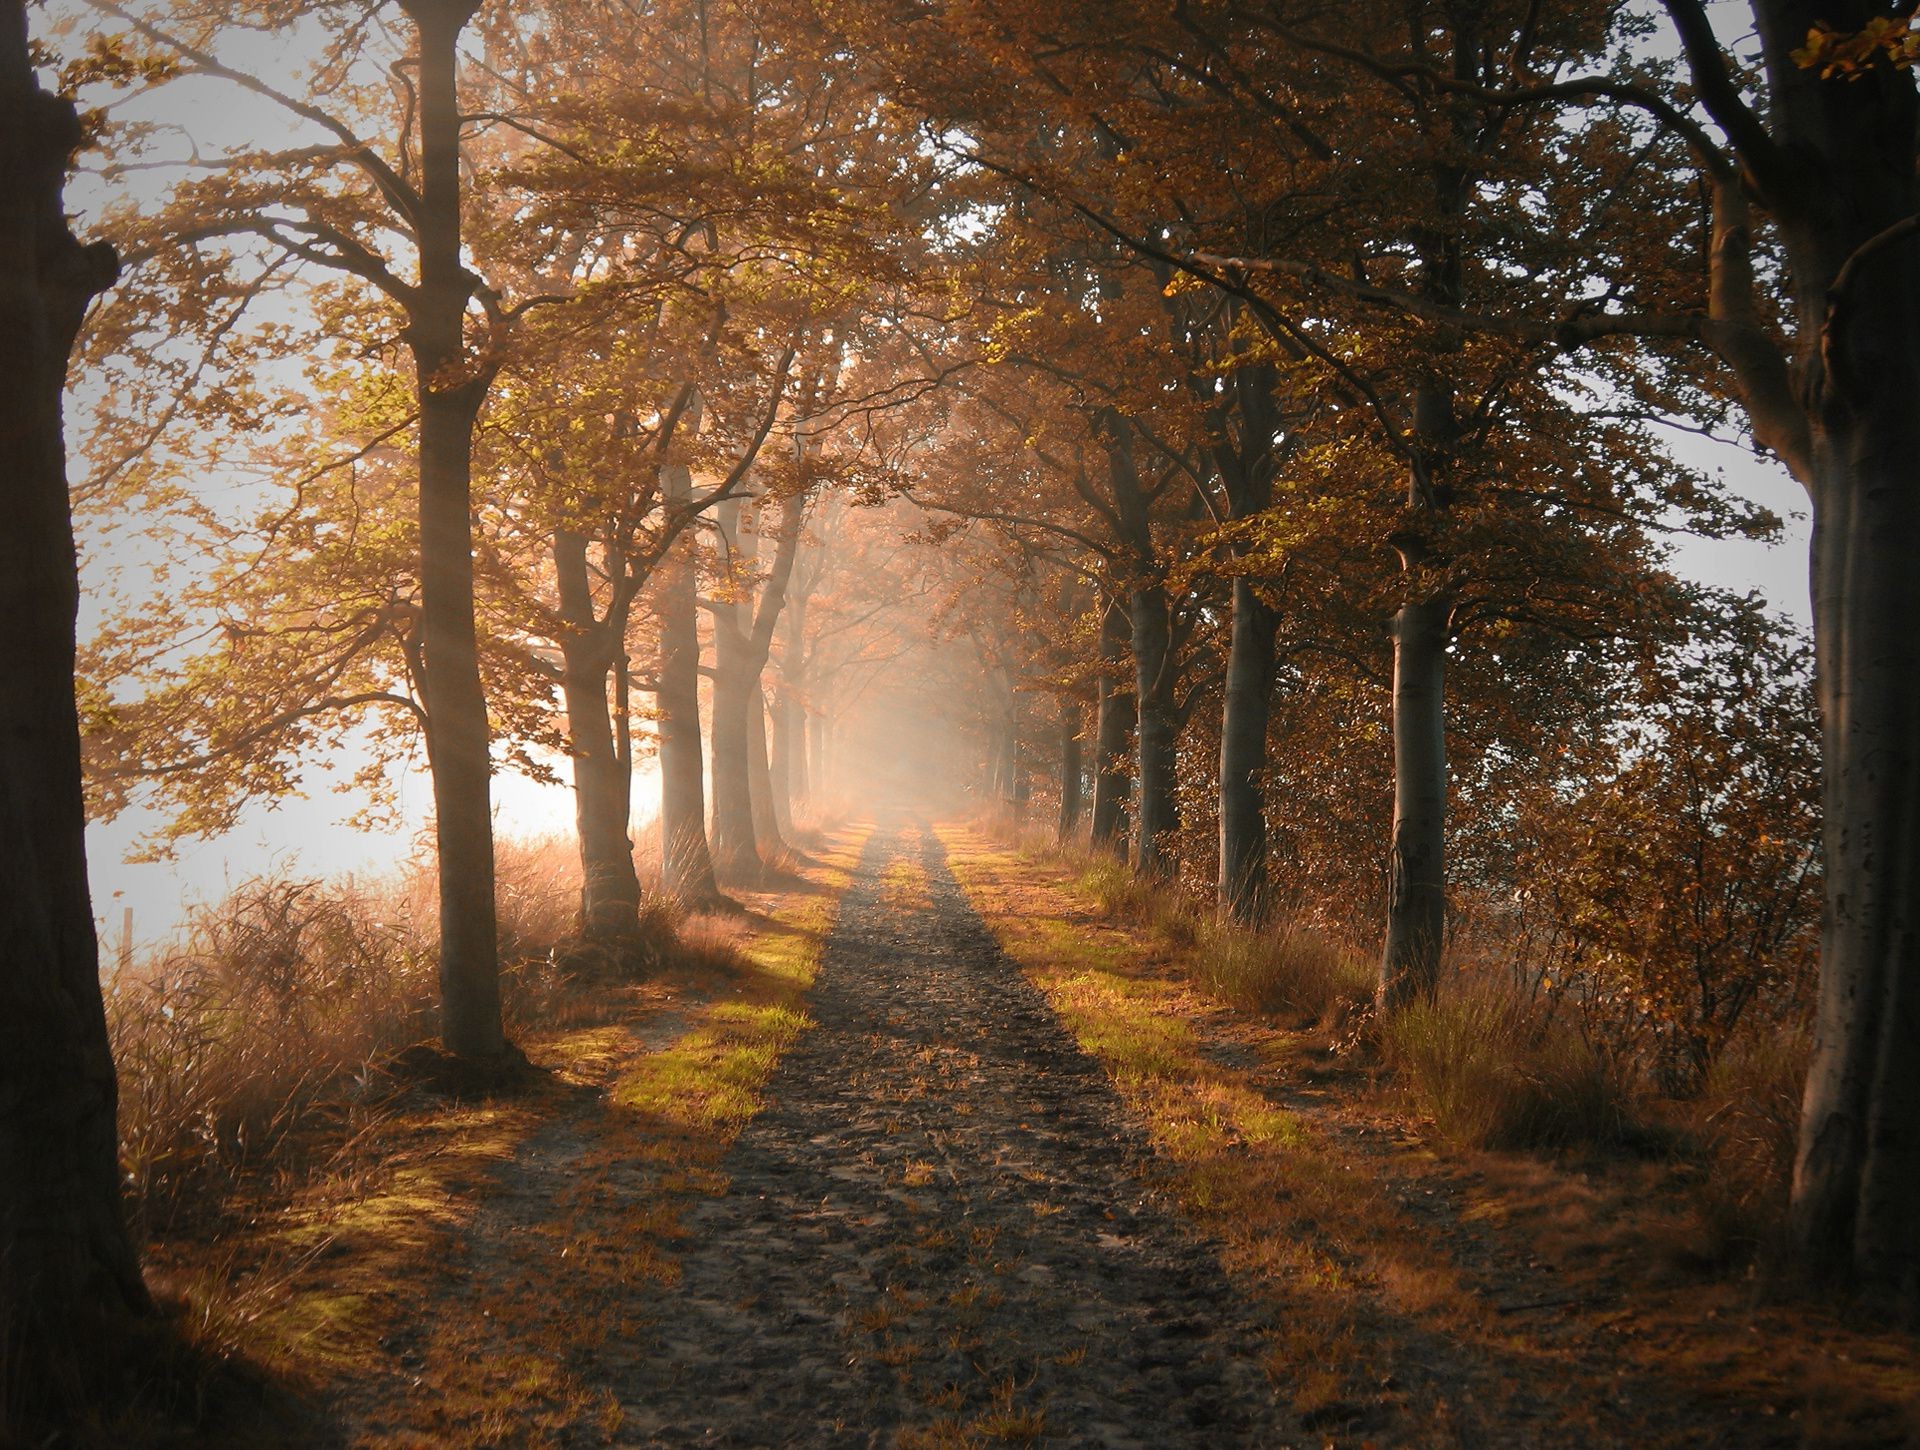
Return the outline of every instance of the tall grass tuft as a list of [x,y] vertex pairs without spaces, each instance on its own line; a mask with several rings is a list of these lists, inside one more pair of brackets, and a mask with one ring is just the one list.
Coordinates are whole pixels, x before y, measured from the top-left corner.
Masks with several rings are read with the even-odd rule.
[[1433,1001],[1410,1005],[1375,1025],[1380,1053],[1415,1112],[1431,1119],[1441,1135],[1463,1146],[1514,1149],[1617,1143],[1626,1136],[1634,1119],[1630,1084],[1574,1028],[1536,1013],[1527,1000],[1497,981],[1460,982]]
[[[120,1081],[121,1148],[129,1205],[137,1226],[150,1232],[274,1151],[322,1102],[351,1102],[376,1080],[373,1065],[437,1029],[437,903],[432,868],[418,865],[391,879],[319,881],[273,873],[242,883],[224,900],[194,909],[178,941],[115,977],[108,985],[107,1009]],[[497,897],[507,1013],[515,1030],[567,1016],[571,987],[555,968],[555,946],[572,932],[577,909],[579,873],[570,842],[501,842],[497,854]],[[655,907],[643,924],[669,940],[673,923]]]
[[1304,1022],[1319,1022],[1354,1013],[1370,1001],[1374,977],[1370,964],[1350,948],[1298,923],[1282,921],[1258,930],[1218,921],[1205,921],[1201,926],[1187,967],[1196,984],[1211,995],[1243,1009],[1287,1017]]
[[1697,1121],[1695,1131],[1706,1169],[1698,1192],[1707,1257],[1726,1262],[1762,1255],[1780,1243],[1784,1234],[1803,1094],[1813,1037],[1807,1024],[1780,1025],[1755,1021],[1730,1040],[1710,1067],[1695,1107]]
[[194,910],[180,942],[110,985],[107,1008],[120,1077],[122,1153],[130,1200],[138,1220],[149,1224],[178,1207],[186,1190],[228,1173],[271,1149],[327,1086],[364,1068],[372,1057],[432,1033],[436,975],[431,922],[417,919],[408,883],[370,887],[350,880],[332,883],[270,875],[240,884],[224,901]]

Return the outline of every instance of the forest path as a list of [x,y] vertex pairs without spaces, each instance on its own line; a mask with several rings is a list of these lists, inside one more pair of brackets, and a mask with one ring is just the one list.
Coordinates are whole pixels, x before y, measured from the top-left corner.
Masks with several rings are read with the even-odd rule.
[[193,1444],[341,1447],[1184,1445],[1188,1446],[1903,1445],[1914,1440],[1912,1344],[1759,1302],[1748,1289],[1656,1264],[1661,1165],[1437,1153],[1311,1038],[1200,995],[1150,929],[1117,920],[1074,887],[1076,865],[1025,858],[974,830],[898,820],[825,832],[797,875],[742,894],[740,915],[693,923],[680,960],[642,982],[606,986],[524,1039],[535,1069],[508,1092],[466,1098],[418,1088],[357,1135],[348,1168],[253,1216],[215,1263],[255,1309],[238,1326],[269,1376],[299,1392],[195,1438]]
[[721,1164],[727,1192],[700,1200],[683,1218],[678,1283],[663,1296],[619,1383],[625,1437],[667,1444],[939,1444],[980,1437],[1116,1446],[1275,1444],[1292,1440],[1258,1360],[1263,1337],[1210,1251],[1150,1190],[1140,1172],[1148,1144],[1108,1084],[970,908],[930,830],[884,826],[870,837],[827,944],[807,1008],[816,1024],[784,1058],[765,1090],[765,1102]]
[[280,1305],[254,1326],[268,1368],[305,1392],[291,1419],[238,1425],[204,1443],[398,1447],[719,1445],[738,1446],[1267,1446],[1303,1444],[1261,1363],[1271,1343],[1250,1299],[1230,1286],[1215,1253],[1163,1194],[1146,1131],[973,909],[930,828],[897,818],[874,829],[830,832],[798,877],[743,895],[733,963],[616,992],[593,1021],[528,1036],[531,1082],[499,1097],[414,1100],[382,1129],[379,1168],[276,1218],[261,1252],[270,1264],[295,1258]]

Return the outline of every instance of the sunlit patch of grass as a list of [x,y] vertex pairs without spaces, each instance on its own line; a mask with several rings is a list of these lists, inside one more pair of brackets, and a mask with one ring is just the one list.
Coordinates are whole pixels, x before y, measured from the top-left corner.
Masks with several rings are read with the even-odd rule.
[[[725,1189],[715,1165],[756,1104],[781,1051],[808,1025],[801,1004],[859,843],[842,840],[825,863],[810,869],[814,890],[761,899],[752,930],[739,919],[686,922],[680,948],[645,982],[595,987],[603,1008],[583,1025],[528,1025],[522,1039],[536,1070],[502,1097],[454,1103],[416,1089],[387,1089],[382,1108],[328,1131],[339,1148],[308,1172],[249,1187],[248,1228],[228,1235],[229,1258],[213,1263],[186,1244],[156,1257],[156,1287],[201,1329],[271,1373],[326,1399],[386,1383],[380,1414],[407,1421],[406,1444],[558,1443],[581,1426],[618,1426],[621,1411],[575,1356],[581,1347],[642,1334],[647,1297],[679,1275],[673,1252],[690,1197]],[[566,1172],[521,1179],[515,1193],[554,1192],[550,1207],[526,1205],[509,1253],[473,1231],[476,1211],[495,1202],[533,1144],[566,1155]],[[647,1046],[648,1026],[676,1021],[681,1029],[662,1047]],[[406,1371],[394,1364],[392,1346],[410,1346]]]
[[925,871],[921,864],[910,856],[902,855],[892,860],[881,874],[878,893],[882,901],[892,910],[903,913],[921,909],[928,900],[928,885]]
[[[1681,1118],[1678,1158],[1646,1157],[1645,1125],[1631,1124],[1633,1154],[1596,1147],[1620,1129],[1619,1084],[1594,1080],[1592,1061],[1536,1034],[1500,1045],[1499,1003],[1428,1018],[1396,1050],[1431,1053],[1429,1067],[1384,1074],[1326,1052],[1325,1032],[1288,1029],[1291,1014],[1246,1016],[1222,1010],[1191,976],[1191,960],[1149,924],[1088,921],[1071,853],[1016,857],[960,831],[942,833],[973,904],[1107,1070],[1149,1130],[1188,1212],[1224,1245],[1228,1269],[1274,1305],[1266,1364],[1315,1434],[1349,1424],[1360,1443],[1475,1444],[1522,1423],[1579,1434],[1634,1375],[1653,1396],[1681,1392],[1748,1418],[1795,1415],[1807,1443],[1920,1443],[1920,1360],[1909,1337],[1846,1321],[1814,1302],[1756,1303],[1752,1285],[1701,1273],[1726,1231],[1693,1217],[1699,1187],[1741,1196],[1741,1173],[1764,1185],[1752,1210],[1736,1201],[1725,1210],[1734,1235],[1751,1235],[1783,1201],[1803,1040],[1772,1030],[1730,1045],[1723,1066]],[[1561,1144],[1549,1155],[1485,1152],[1407,1129],[1424,1111],[1417,1076],[1471,1106],[1483,1097],[1462,1083],[1486,1049],[1522,1080],[1494,1084],[1495,1114],[1464,1116],[1460,1136]]]
[[1423,1312],[1457,1327],[1483,1319],[1451,1261],[1408,1224],[1378,1179],[1358,1172],[1336,1144],[1262,1091],[1259,1070],[1220,1061],[1194,1023],[1208,1009],[1193,985],[1175,976],[1141,969],[1159,928],[1143,925],[1143,939],[1092,939],[1086,931],[1067,928],[1047,909],[1043,887],[1009,855],[949,837],[953,870],[1004,946],[1047,996],[1084,1048],[1103,1064],[1173,1170],[1172,1186],[1189,1212],[1228,1246],[1230,1264],[1282,1303],[1267,1361],[1299,1412],[1310,1414],[1373,1392],[1379,1347],[1369,1336],[1372,1304],[1418,1298]]

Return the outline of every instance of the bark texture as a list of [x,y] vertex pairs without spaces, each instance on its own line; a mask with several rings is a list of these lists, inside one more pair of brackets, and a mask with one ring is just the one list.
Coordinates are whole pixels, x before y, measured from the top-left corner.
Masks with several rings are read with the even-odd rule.
[[423,680],[439,874],[441,1035],[444,1048],[458,1056],[491,1057],[506,1049],[500,1007],[490,786],[489,727],[479,668],[474,606],[471,510],[471,454],[474,425],[492,378],[492,365],[468,357],[463,335],[465,315],[478,281],[462,262],[460,148],[457,60],[458,36],[478,7],[474,0],[404,0],[403,7],[417,28],[421,189],[417,229],[420,281],[405,333],[415,364],[419,427],[421,585]]
[[[689,529],[675,542],[664,563],[656,598],[660,651],[656,699],[661,777],[660,828],[664,889],[676,899],[687,904],[710,902],[719,897],[706,831],[704,762],[699,693],[700,646],[693,530]],[[686,506],[692,494],[689,470],[683,465],[669,465],[662,469],[662,494],[669,508]]]
[[1077,836],[1083,814],[1084,770],[1081,736],[1081,709],[1078,702],[1069,700],[1062,703],[1060,722],[1061,752],[1060,805],[1056,836],[1063,844]]
[[1445,926],[1445,819],[1446,785],[1444,696],[1448,606],[1443,600],[1408,604],[1396,614],[1393,625],[1394,659],[1392,694],[1394,762],[1394,809],[1389,869],[1387,930],[1381,969],[1379,1001],[1389,1011],[1434,993]]
[[[1813,506],[1812,577],[1818,687],[1823,725],[1825,906],[1816,1040],[1804,1101],[1793,1191],[1792,1230],[1809,1261],[1850,1272],[1861,1286],[1920,1312],[1920,829],[1920,574],[1913,557],[1920,540],[1920,418],[1913,401],[1920,396],[1920,183],[1915,182],[1920,105],[1912,72],[1875,60],[1860,75],[1825,78],[1791,59],[1816,22],[1852,33],[1884,13],[1875,4],[1758,0],[1752,6],[1765,52],[1770,106],[1765,123],[1741,101],[1698,0],[1670,3],[1703,102],[1730,139],[1738,164],[1712,167],[1715,195],[1711,319],[1703,335],[1735,371],[1755,432],[1807,485]],[[1785,246],[1796,324],[1793,356],[1780,356],[1756,312],[1747,195],[1766,206]]]
[[1135,703],[1130,668],[1130,626],[1127,614],[1117,601],[1109,600],[1101,618],[1100,645],[1101,670],[1096,711],[1094,788],[1090,817],[1090,836],[1093,847],[1125,855],[1129,831],[1127,817],[1131,794],[1130,741],[1135,725]]
[[1245,924],[1256,924],[1264,916],[1268,891],[1267,836],[1262,789],[1267,760],[1267,736],[1275,674],[1276,618],[1245,577],[1233,581],[1231,633],[1223,702],[1220,754],[1218,904],[1224,916]]
[[[784,501],[775,535],[775,552],[766,576],[757,591],[743,588],[740,600],[714,602],[715,666],[713,696],[713,854],[720,871],[748,878],[762,870],[761,839],[773,850],[782,844],[772,829],[761,681],[793,568],[805,506],[804,495]],[[758,544],[740,528],[737,504],[727,500],[717,513],[721,532],[742,564],[754,557]],[[760,796],[759,819],[756,815],[756,794]]]
[[562,529],[556,533],[554,555],[560,605],[568,629],[561,642],[563,661],[562,684],[575,795],[577,843],[583,872],[579,928],[588,940],[610,942],[632,937],[638,932],[640,893],[630,840],[631,753],[621,747],[625,732],[617,727],[608,692],[613,674],[625,675],[626,572],[623,567],[606,618],[596,617],[591,595],[585,537]]
[[65,224],[62,195],[66,167],[81,135],[72,106],[38,89],[28,61],[26,15],[20,0],[0,0],[0,494],[7,520],[0,532],[0,606],[7,624],[0,650],[0,1349],[8,1358],[0,1384],[28,1396],[65,1394],[78,1352],[97,1355],[104,1332],[151,1309],[121,1209],[116,1126],[117,1087],[104,1014],[85,856],[79,737],[73,678],[78,585],[62,439],[62,393],[70,350],[89,300],[112,283],[118,269],[110,247],[78,245]]
[[1139,709],[1136,730],[1138,794],[1138,820],[1136,866],[1142,875],[1171,878],[1175,870],[1174,842],[1179,828],[1176,767],[1179,712],[1175,696],[1175,665],[1169,602],[1164,588],[1154,584],[1134,589],[1130,599],[1131,639],[1136,673],[1135,694]]

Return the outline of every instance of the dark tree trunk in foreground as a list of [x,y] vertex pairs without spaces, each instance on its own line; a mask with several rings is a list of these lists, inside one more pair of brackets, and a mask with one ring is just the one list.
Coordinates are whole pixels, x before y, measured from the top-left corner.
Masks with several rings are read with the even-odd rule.
[[[1920,453],[1920,222],[1916,137],[1920,112],[1913,72],[1872,58],[1860,74],[1825,77],[1791,58],[1817,23],[1853,33],[1887,12],[1878,4],[1754,0],[1770,99],[1765,123],[1740,97],[1699,0],[1669,0],[1701,100],[1732,143],[1738,165],[1707,160],[1716,198],[1710,319],[1702,335],[1733,368],[1758,439],[1774,450],[1809,489],[1813,508],[1813,608],[1823,737],[1825,906],[1816,1038],[1803,1109],[1792,1202],[1792,1231],[1809,1262],[1851,1273],[1860,1286],[1920,1313],[1920,781],[1920,491],[1914,476]],[[1776,221],[1794,294],[1795,352],[1783,358],[1757,314],[1746,196],[1751,191]]]
[[1267,759],[1267,736],[1275,669],[1276,616],[1259,598],[1250,580],[1243,577],[1233,580],[1231,634],[1223,701],[1219,791],[1219,840],[1218,903],[1223,915],[1244,924],[1255,924],[1264,916],[1268,886],[1267,841],[1262,785]]
[[624,678],[624,641],[628,584],[623,572],[605,620],[595,616],[591,595],[586,539],[580,534],[560,529],[555,536],[554,560],[561,611],[568,627],[561,641],[563,660],[562,684],[575,795],[577,838],[582,870],[580,930],[588,940],[608,942],[632,937],[638,933],[640,894],[630,840],[631,755],[623,748],[608,697],[609,680],[618,665]]
[[[1268,731],[1275,674],[1275,642],[1278,620],[1248,578],[1239,574],[1233,580],[1229,651],[1223,695],[1218,805],[1217,905],[1225,918],[1256,925],[1265,915],[1268,893],[1268,847],[1262,788],[1267,765]],[[1240,421],[1237,439],[1223,423],[1217,428],[1222,440],[1214,451],[1230,519],[1251,519],[1270,507],[1278,460],[1275,441],[1282,431],[1276,396],[1277,370],[1263,362],[1235,368],[1231,387]]]
[[490,786],[489,725],[479,669],[474,606],[470,478],[473,429],[491,380],[493,365],[469,358],[463,335],[465,314],[477,281],[462,263],[457,45],[460,33],[477,9],[476,0],[402,0],[417,29],[421,195],[417,230],[420,282],[404,335],[414,357],[419,415],[421,630],[429,764],[432,780],[439,879],[441,1038],[448,1052],[473,1058],[499,1055],[505,1046],[500,1007]]
[[[664,890],[676,900],[689,904],[713,902],[719,895],[706,833],[704,763],[699,694],[700,645],[693,529],[688,529],[674,544],[664,564],[656,598],[660,648],[656,701],[661,779],[660,831]],[[685,505],[691,496],[691,478],[685,465],[669,465],[662,469],[662,494],[667,506]]]
[[1174,845],[1179,825],[1176,791],[1177,739],[1180,718],[1176,700],[1170,605],[1165,590],[1156,584],[1134,589],[1131,599],[1132,648],[1136,671],[1138,815],[1136,868],[1142,875],[1170,879],[1176,868]]
[[1101,619],[1099,692],[1096,709],[1094,785],[1090,824],[1091,846],[1124,856],[1128,835],[1127,812],[1132,783],[1129,765],[1130,740],[1135,724],[1135,704],[1130,669],[1130,627],[1128,616],[1117,600],[1107,601]]
[[116,1083],[103,1008],[85,854],[79,739],[73,680],[78,585],[62,440],[62,391],[69,353],[89,300],[112,282],[117,268],[111,248],[79,246],[66,228],[61,194],[68,161],[81,136],[72,106],[37,89],[28,60],[26,17],[20,0],[0,0],[0,503],[0,606],[6,626],[0,650],[0,1355],[0,1391],[21,1399],[66,1394],[75,1356],[112,1354],[102,1342],[114,1323],[151,1310],[122,1213],[117,1150]]

